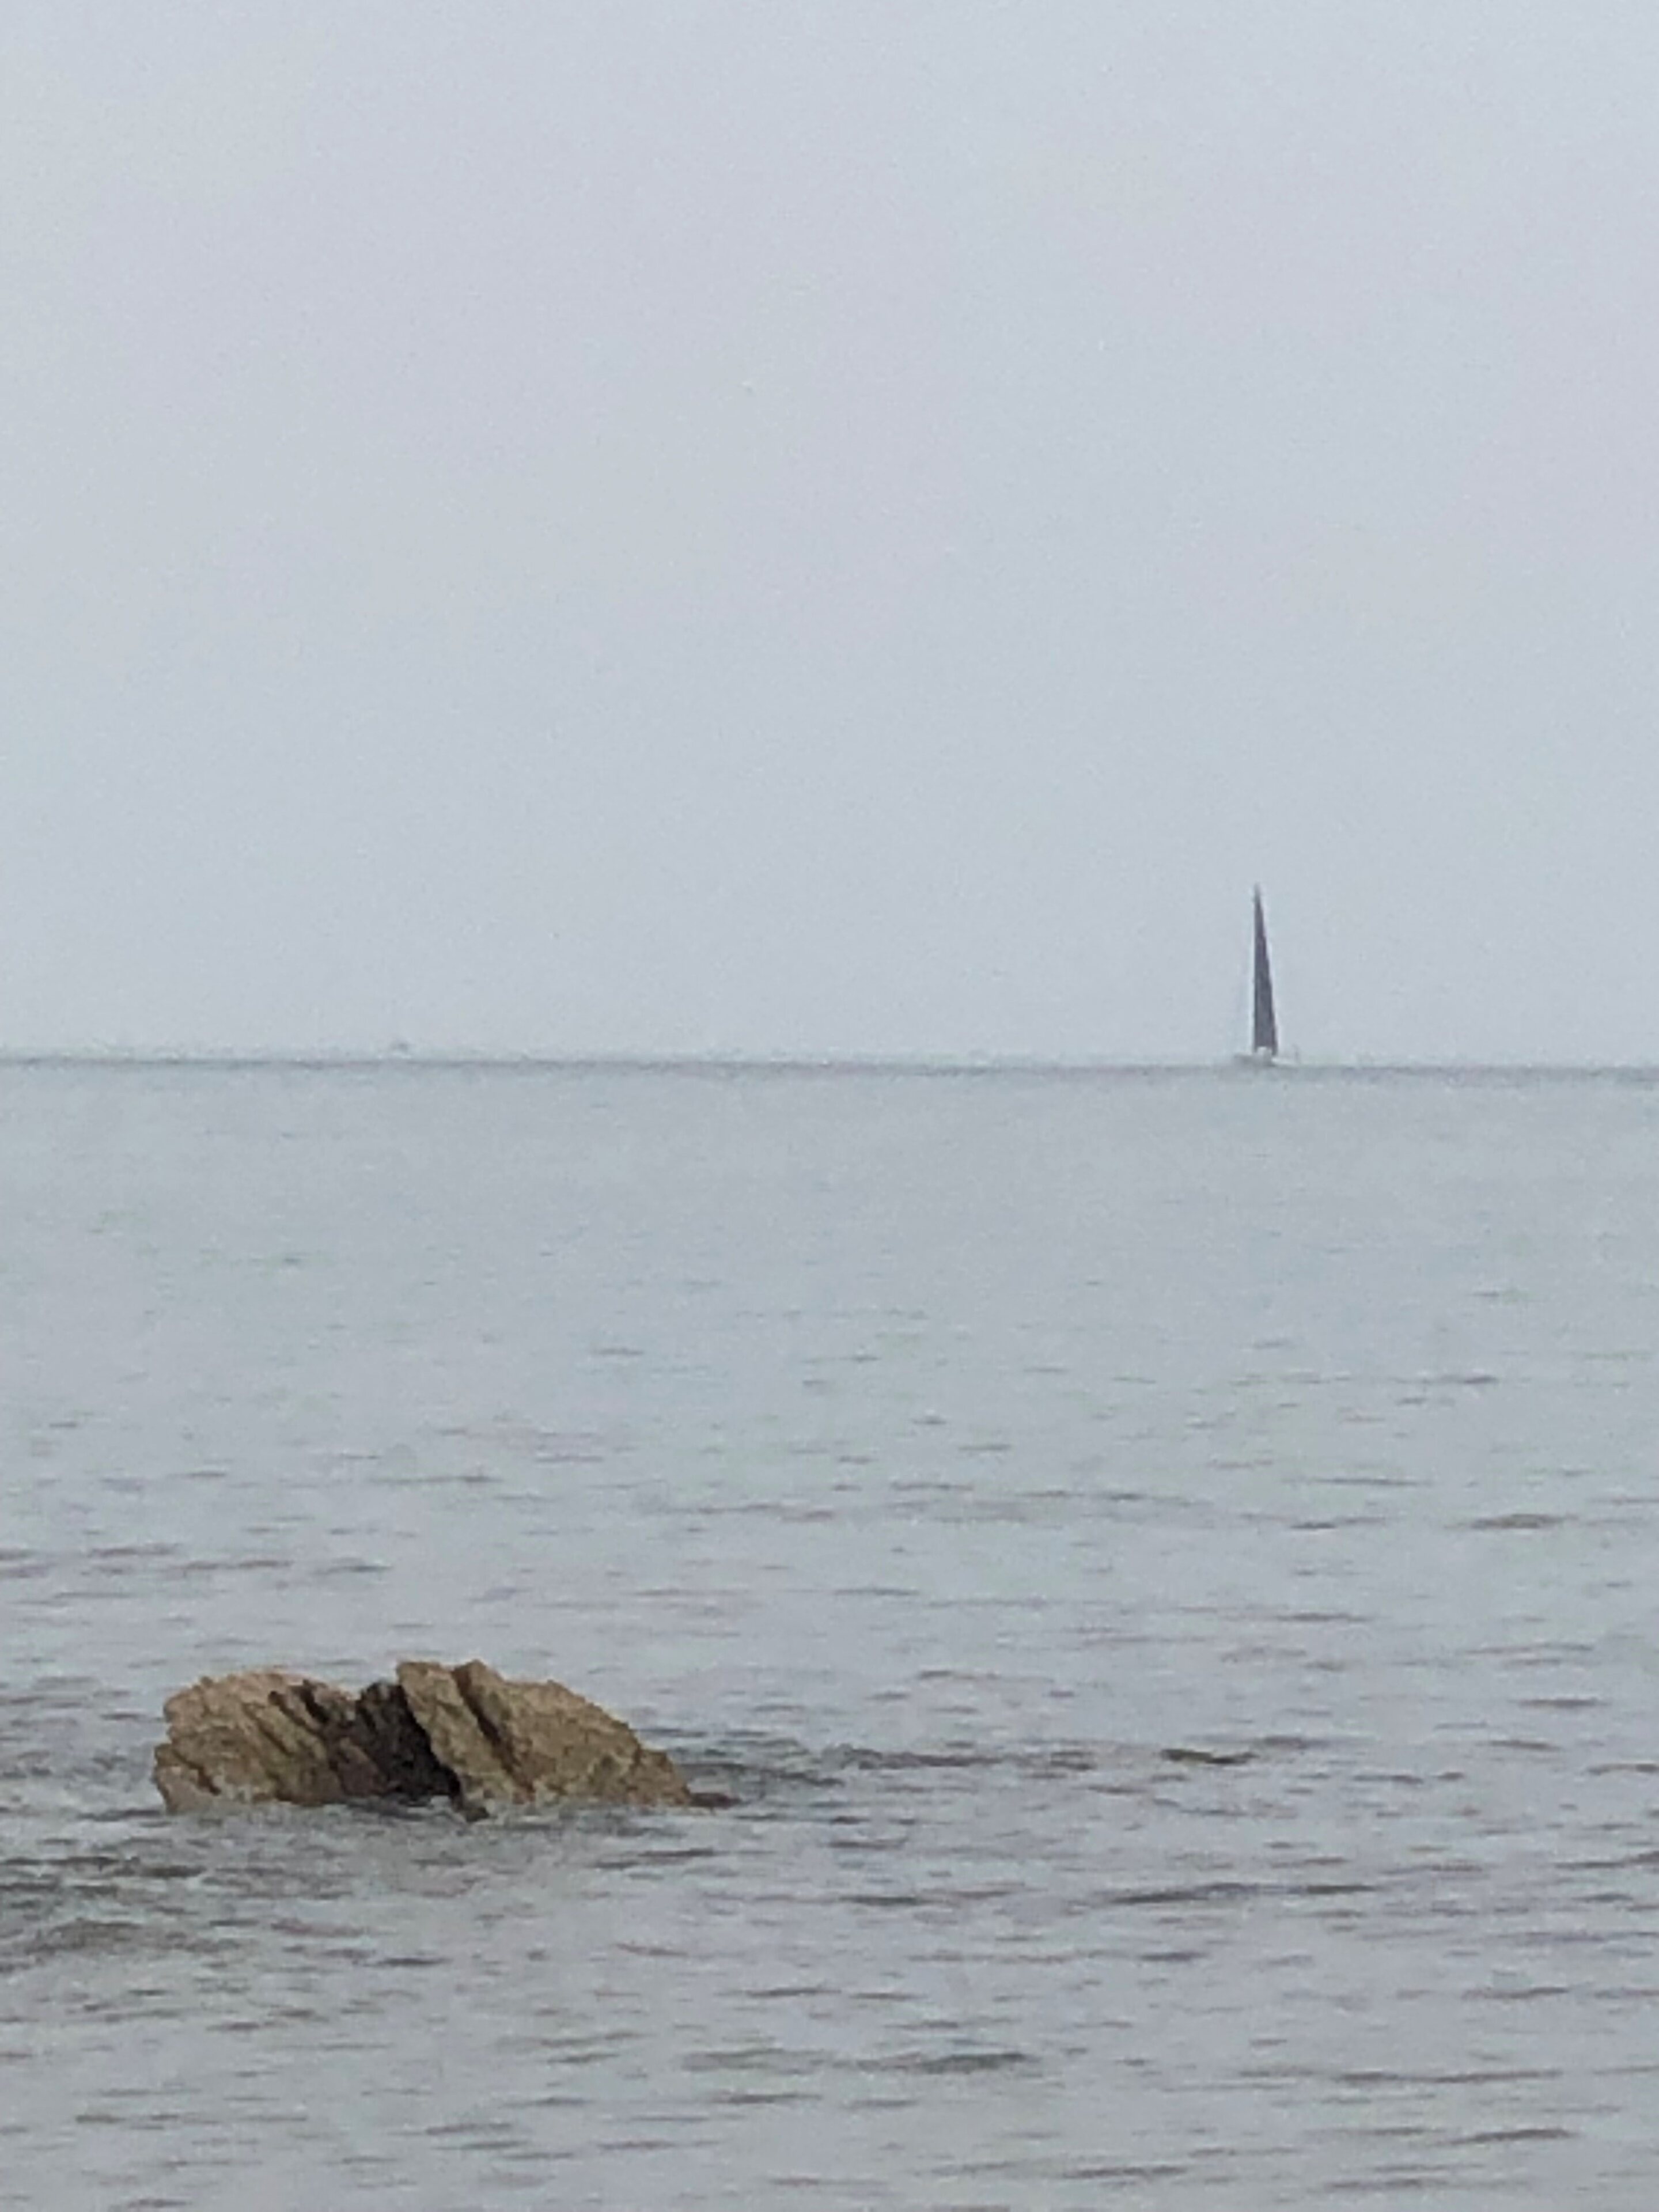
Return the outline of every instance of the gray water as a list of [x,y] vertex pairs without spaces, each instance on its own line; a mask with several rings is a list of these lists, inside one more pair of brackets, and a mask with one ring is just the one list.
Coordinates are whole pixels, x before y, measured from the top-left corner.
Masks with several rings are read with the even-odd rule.
[[[0,2205],[58,2208],[880,2207],[1641,2206],[1659,2169],[1659,1087],[1635,1079],[15,1066],[0,1069]],[[536,1816],[470,1827],[441,1809],[166,1819],[147,1775],[162,1698],[202,1672],[276,1660],[361,1681],[416,1654],[556,1675],[619,1711],[738,1803],[697,1814]]]

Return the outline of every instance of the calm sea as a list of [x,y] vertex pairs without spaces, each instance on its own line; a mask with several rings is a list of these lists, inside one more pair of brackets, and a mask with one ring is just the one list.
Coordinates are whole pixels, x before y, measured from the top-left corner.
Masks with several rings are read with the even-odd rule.
[[[1274,2208],[1343,2203],[1650,2212],[1659,2154],[1659,1085],[1638,1078],[52,1066],[0,1067],[0,2205],[38,2209],[460,2208]],[[738,1803],[700,1815],[538,1817],[468,1827],[441,1811],[164,1818],[147,1772],[164,1695],[204,1672],[275,1660],[359,1681],[423,1654],[556,1676],[617,1709]]]

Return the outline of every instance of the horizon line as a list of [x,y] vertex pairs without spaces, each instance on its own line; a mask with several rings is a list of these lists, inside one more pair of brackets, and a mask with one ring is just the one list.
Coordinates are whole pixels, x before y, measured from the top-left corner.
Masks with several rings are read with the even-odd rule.
[[240,1071],[465,1070],[740,1073],[1180,1075],[1242,1072],[1261,1075],[1659,1076],[1659,1058],[1650,1060],[1570,1060],[1422,1059],[1328,1060],[1284,1055],[1267,1068],[1242,1065],[1242,1056],[1140,1059],[1006,1054],[854,1054],[786,1052],[586,1052],[445,1048],[99,1047],[0,1048],[0,1068],[92,1067]]

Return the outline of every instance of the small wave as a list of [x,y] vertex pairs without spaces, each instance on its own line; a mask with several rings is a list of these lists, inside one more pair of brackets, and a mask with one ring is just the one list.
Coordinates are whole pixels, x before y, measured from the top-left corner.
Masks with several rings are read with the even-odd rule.
[[1188,2172],[1187,2166],[1173,2163],[1088,2162],[1066,2162],[1059,2170],[1063,2179],[1139,2186],[1179,2179]]
[[1056,1745],[1021,1748],[953,1743],[936,1747],[891,1749],[850,1746],[837,1747],[826,1756],[838,1767],[850,1771],[884,1773],[924,1773],[931,1771],[981,1771],[1001,1768],[1038,1778],[1085,1774],[1097,1771],[1103,1764],[1102,1753],[1089,1746]]
[[1266,1735],[1234,1745],[1208,1746],[1177,1743],[1161,1746],[1066,1742],[1015,1744],[956,1741],[899,1747],[842,1742],[817,1749],[794,1737],[737,1731],[714,1741],[671,1734],[662,1739],[698,1789],[726,1794],[742,1805],[795,1794],[841,1789],[864,1775],[896,1781],[1007,1777],[1029,1784],[1088,1782],[1093,1789],[1139,1790],[1147,1784],[1149,1757],[1154,1768],[1231,1769],[1318,1749],[1317,1740],[1296,1735]]
[[1289,1878],[1270,1881],[1243,1881],[1222,1878],[1164,1886],[1117,1889],[1097,1893],[1079,1904],[1079,1911],[1106,1909],[1248,1904],[1267,1899],[1335,1899],[1374,1894],[1379,1885],[1354,1878],[1322,1877],[1301,1880]]
[[1032,2054],[1016,2049],[982,2050],[968,2049],[935,2055],[902,2055],[890,2062],[894,2070],[930,2076],[946,2076],[1002,2072],[1031,2067],[1036,2063]]
[[1477,2131],[1450,2138],[1454,2142],[1472,2147],[1576,2140],[1577,2130],[1561,2125],[1531,2124]]

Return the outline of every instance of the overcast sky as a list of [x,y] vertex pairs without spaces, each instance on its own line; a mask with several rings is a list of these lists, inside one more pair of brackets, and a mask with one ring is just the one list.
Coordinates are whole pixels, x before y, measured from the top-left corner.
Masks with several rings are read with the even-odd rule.
[[532,1050],[1220,1057],[1244,1042],[1249,885],[1266,886],[1287,1041],[1310,1056],[1659,1059],[1659,15],[1646,0],[7,0],[0,39],[0,1044]]

